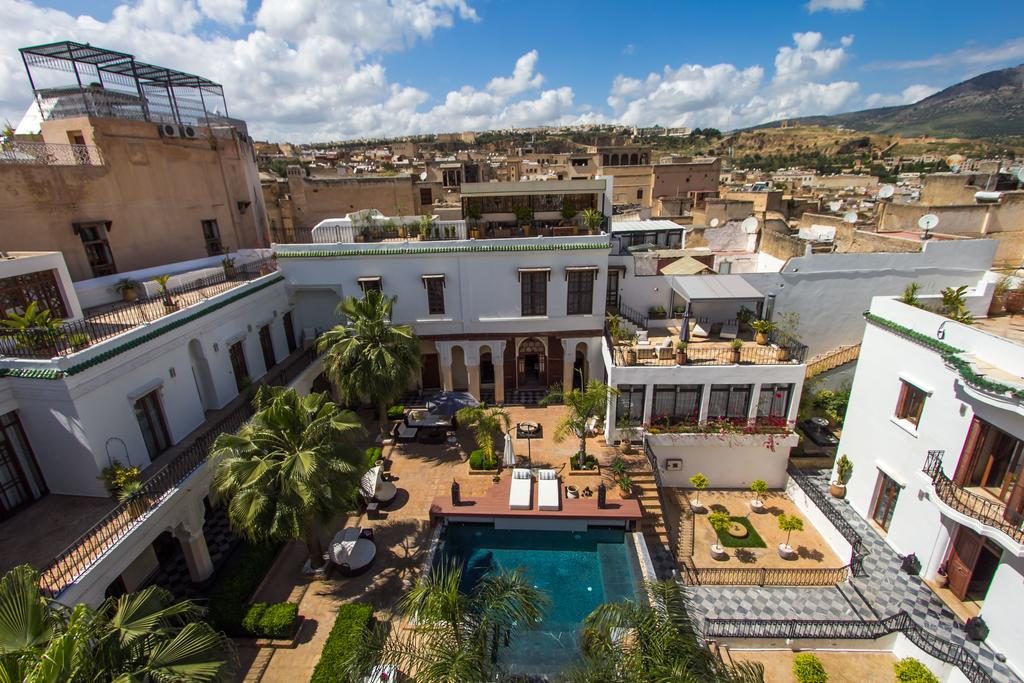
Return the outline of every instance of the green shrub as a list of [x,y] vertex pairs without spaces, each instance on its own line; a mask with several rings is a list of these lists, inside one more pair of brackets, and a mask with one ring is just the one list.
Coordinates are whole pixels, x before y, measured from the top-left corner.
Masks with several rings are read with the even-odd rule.
[[388,408],[387,411],[387,415],[388,419],[395,420],[403,419],[404,415],[405,409],[404,405],[396,405]]
[[242,622],[244,630],[256,637],[277,638],[287,638],[292,636],[298,617],[298,604],[285,602],[272,604],[262,603],[255,603],[250,606]]
[[808,653],[802,653],[795,656],[793,667],[793,673],[798,683],[827,683],[828,679],[828,675],[823,666],[819,658],[812,654]]
[[489,457],[483,450],[478,449],[471,452],[469,460],[470,468],[474,470],[487,470],[496,469],[497,463],[493,457]]
[[320,659],[310,679],[310,683],[333,683],[350,680],[345,668],[346,661],[368,640],[369,632],[373,622],[373,607],[362,604],[348,604],[339,607],[334,624],[323,647]]
[[368,447],[364,453],[364,464],[367,471],[376,465],[377,460],[383,459],[383,449],[380,447]]
[[900,683],[939,683],[937,677],[926,667],[921,662],[916,659],[910,657],[899,660],[894,664],[894,668],[896,680]]
[[136,466],[125,466],[119,460],[114,460],[110,465],[101,471],[101,479],[109,492],[114,495],[117,496],[121,490],[128,486],[141,481],[141,469]]
[[250,635],[243,626],[243,622],[249,609],[248,601],[272,565],[280,549],[281,544],[253,545],[245,543],[229,559],[221,569],[211,588],[208,606],[208,621],[217,629],[223,631],[230,636],[245,636]]

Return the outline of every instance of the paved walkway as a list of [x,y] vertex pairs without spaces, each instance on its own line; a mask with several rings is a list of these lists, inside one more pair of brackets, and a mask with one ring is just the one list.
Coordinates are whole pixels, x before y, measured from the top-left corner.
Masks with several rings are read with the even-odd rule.
[[[769,588],[726,586],[701,586],[692,588],[694,606],[704,618],[847,620],[852,619],[877,620],[905,610],[921,626],[929,631],[965,648],[999,683],[1020,683],[1020,679],[996,658],[996,653],[983,643],[968,641],[962,629],[962,624],[920,577],[907,575],[900,570],[901,558],[888,546],[880,535],[843,500],[835,500],[834,506],[861,536],[869,554],[864,559],[865,575],[833,588]],[[810,472],[809,481],[827,494],[830,470]]]

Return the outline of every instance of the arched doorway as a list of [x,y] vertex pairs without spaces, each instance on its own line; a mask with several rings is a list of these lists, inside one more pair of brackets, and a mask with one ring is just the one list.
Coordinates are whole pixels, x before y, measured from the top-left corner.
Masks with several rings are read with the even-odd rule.
[[619,156],[616,152],[616,154],[612,154],[611,159],[611,166],[618,166],[619,164]]
[[634,154],[630,155],[630,159],[629,164],[632,165],[638,165],[638,156],[635,152]]
[[492,353],[489,346],[482,346],[480,350],[480,381],[482,386],[492,386],[495,382],[495,369],[493,363]]
[[198,339],[192,339],[188,344],[192,373],[204,412],[216,408],[216,395],[208,362],[205,357],[201,344]]
[[586,384],[589,379],[587,353],[587,345],[581,342],[577,344],[574,359],[572,384],[574,389],[582,389]]
[[468,371],[465,360],[465,352],[461,346],[454,346],[451,350],[452,362],[451,360],[452,389],[456,391],[467,391],[469,387]]
[[529,387],[540,387],[547,386],[547,374],[546,351],[544,344],[537,338],[531,337],[521,343],[518,352],[518,384],[520,388]]

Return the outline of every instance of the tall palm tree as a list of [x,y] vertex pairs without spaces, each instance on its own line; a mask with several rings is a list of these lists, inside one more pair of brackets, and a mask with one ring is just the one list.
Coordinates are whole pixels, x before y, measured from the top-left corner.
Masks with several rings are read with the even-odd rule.
[[748,663],[726,664],[702,643],[691,622],[687,598],[681,586],[674,581],[648,583],[645,587],[645,599],[635,602],[630,601],[600,604],[584,621],[584,664],[567,677],[574,683],[646,683],[651,681],[681,683],[712,681],[723,683],[759,683],[763,681],[763,670],[760,665]]
[[387,420],[386,413],[388,405],[396,401],[409,386],[420,367],[421,359],[418,339],[410,325],[396,325],[391,322],[392,309],[396,298],[386,296],[375,290],[368,290],[363,298],[347,297],[337,308],[347,322],[333,328],[322,336],[318,343],[318,351],[324,353],[323,368],[345,402],[374,401],[377,407],[381,433],[386,432]]
[[32,568],[23,564],[0,578],[0,681],[38,683],[109,681],[120,683],[179,681],[218,681],[228,679],[235,662],[233,646],[227,637],[198,620],[203,611],[188,601],[175,603],[170,593],[157,587],[107,600],[96,610],[82,603],[70,608],[45,598],[38,588],[39,574]]
[[578,450],[581,465],[586,457],[586,440],[589,435],[588,424],[591,419],[603,417],[606,413],[609,400],[619,395],[618,390],[596,380],[590,380],[582,390],[574,389],[563,391],[561,387],[556,387],[539,402],[544,406],[560,403],[565,404],[569,409],[567,415],[557,424],[553,433],[553,440],[559,444],[571,435],[579,440]]
[[498,663],[499,648],[512,640],[516,633],[539,623],[548,604],[548,598],[529,582],[521,570],[489,573],[468,593],[460,592],[461,570],[456,566],[440,566],[416,583],[399,602],[398,611],[416,625],[409,629],[396,629],[384,640],[377,639],[380,649],[376,660],[398,664],[403,670],[415,671],[417,683],[457,683],[492,680],[500,670]]
[[489,460],[496,458],[495,445],[498,435],[503,434],[511,428],[510,416],[504,408],[498,407],[487,408],[485,404],[478,407],[465,407],[456,412],[456,417],[458,421],[470,427],[473,432],[476,443],[479,449],[483,451]]
[[220,434],[214,443],[210,456],[215,468],[212,489],[227,498],[229,519],[233,528],[253,541],[305,539],[311,566],[315,569],[323,565],[323,554],[317,527],[340,511],[351,509],[358,491],[363,456],[353,441],[364,432],[358,417],[350,411],[343,411],[322,392],[299,396],[294,389],[263,386],[252,401],[256,412],[237,434]]

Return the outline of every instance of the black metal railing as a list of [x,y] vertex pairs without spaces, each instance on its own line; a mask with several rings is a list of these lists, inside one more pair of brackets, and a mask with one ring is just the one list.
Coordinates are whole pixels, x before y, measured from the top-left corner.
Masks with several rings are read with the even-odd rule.
[[[798,343],[783,347],[758,345],[750,342],[745,343],[738,352],[729,346],[728,342],[701,342],[689,343],[686,350],[686,366],[750,365],[790,365],[803,363],[806,357],[807,347]],[[677,366],[675,343],[670,346],[621,344],[616,347],[606,329],[605,335],[615,366]]]
[[1013,511],[1005,505],[973,492],[955,483],[944,472],[942,466],[943,451],[929,451],[923,470],[930,477],[936,494],[942,502],[954,510],[995,528],[1004,533],[1018,543],[1024,543],[1024,531],[1019,520],[1016,524],[1012,518],[1008,519],[1007,515],[1013,515]]
[[620,301],[617,307],[618,315],[631,323],[639,329],[647,329],[649,321],[648,316]]
[[[40,587],[48,596],[55,597],[77,579],[116,543],[128,535],[138,526],[140,518],[158,505],[206,461],[213,442],[220,434],[236,432],[254,413],[249,400],[241,400],[234,408],[210,424],[176,457],[144,481],[138,493],[120,504],[95,523],[52,560],[41,572]],[[316,356],[312,348],[297,353],[272,370],[254,385],[286,386],[311,364]]]
[[813,483],[808,475],[795,467],[790,463],[787,467],[787,472],[800,489],[806,494],[829,521],[851,546],[851,554],[849,568],[853,577],[864,576],[863,561],[868,552],[861,536],[856,530],[831,503],[826,495]]
[[932,633],[917,624],[907,612],[901,611],[893,615],[877,620],[808,620],[794,619],[776,620],[754,619],[727,619],[709,618],[704,620],[703,635],[705,639],[745,638],[772,639],[856,640],[876,640],[896,632],[902,633],[916,646],[930,656],[957,667],[973,683],[989,683],[993,678],[968,651],[959,645]]
[[685,575],[689,581],[696,585],[788,586],[816,587],[837,585],[849,579],[849,565],[836,568],[800,568],[740,567],[689,567]]
[[296,227],[290,229],[276,228],[270,230],[271,239],[272,243],[279,244],[310,244],[314,243],[313,234],[313,228],[305,227]]
[[264,258],[203,278],[169,289],[166,295],[142,297],[132,302],[119,302],[89,311],[81,320],[64,323],[52,330],[36,327],[15,330],[8,328],[0,329],[0,356],[36,359],[48,359],[72,354],[145,324],[151,323],[184,307],[188,307],[277,270],[276,261],[272,258]]

